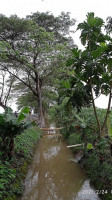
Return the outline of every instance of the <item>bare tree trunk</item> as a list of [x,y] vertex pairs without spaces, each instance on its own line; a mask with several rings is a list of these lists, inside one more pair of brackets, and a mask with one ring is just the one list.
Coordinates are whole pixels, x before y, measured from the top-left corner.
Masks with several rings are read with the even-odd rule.
[[3,104],[2,99],[1,101],[1,96],[0,99],[0,106],[5,109],[7,108],[7,106]]
[[38,96],[39,110],[39,114],[40,126],[41,128],[44,127],[45,123],[43,111],[42,101],[41,90],[40,88],[39,90]]
[[90,82],[91,94],[92,98],[92,102],[93,106],[96,119],[99,132],[99,137],[101,137],[101,128],[100,124],[97,113],[95,104],[93,95],[92,86],[92,79],[91,77]]
[[39,112],[39,116],[40,126],[41,128],[44,127],[45,123],[43,111],[42,100],[41,87],[41,81],[38,75],[37,76],[37,88],[36,86],[37,90],[38,98],[37,96],[38,100]]

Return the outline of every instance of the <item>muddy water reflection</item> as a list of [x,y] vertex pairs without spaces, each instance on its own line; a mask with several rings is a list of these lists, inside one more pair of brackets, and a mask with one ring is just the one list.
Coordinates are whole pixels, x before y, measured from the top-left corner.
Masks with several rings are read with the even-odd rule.
[[77,163],[73,162],[73,156],[70,150],[66,148],[66,144],[65,143],[64,144],[60,135],[56,136],[48,135],[50,136],[44,136],[39,143],[37,149],[36,148],[34,159],[32,163],[29,168],[27,176],[25,183],[25,190],[23,195],[22,200],[97,200],[99,199],[96,194],[90,194],[85,195],[84,192],[86,190],[91,190],[91,188],[88,180],[85,180],[85,176],[83,171]]

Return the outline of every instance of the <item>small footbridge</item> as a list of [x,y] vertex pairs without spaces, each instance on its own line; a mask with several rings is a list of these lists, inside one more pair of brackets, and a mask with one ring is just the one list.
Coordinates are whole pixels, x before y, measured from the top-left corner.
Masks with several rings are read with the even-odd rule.
[[60,134],[60,130],[64,128],[62,127],[58,128],[40,128],[41,131],[42,129],[42,131],[45,135],[49,135]]

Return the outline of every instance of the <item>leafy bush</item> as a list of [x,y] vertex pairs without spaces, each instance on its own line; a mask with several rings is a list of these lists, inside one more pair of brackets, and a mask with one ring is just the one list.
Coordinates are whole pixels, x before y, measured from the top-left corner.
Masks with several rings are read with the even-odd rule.
[[12,190],[11,192],[11,185],[15,179],[16,177],[16,169],[11,168],[11,167],[10,163],[6,161],[3,163],[0,161],[0,200],[3,196],[11,194]]
[[[83,153],[80,162],[81,164],[84,168],[86,172],[92,183],[96,186],[97,190],[107,190],[107,193],[106,193],[102,195],[102,199],[108,200],[112,199],[111,191],[112,185],[112,168],[111,143],[112,143],[111,138],[112,137],[109,137],[107,126],[101,138],[98,137],[98,130],[93,108],[89,107],[91,108],[83,108],[80,113],[77,114],[74,109],[72,111],[72,115],[67,126],[64,127],[63,131],[65,132],[64,134],[68,139],[68,143],[71,145],[75,144],[84,143],[84,147],[77,147],[73,148],[73,151],[77,153],[78,151]],[[103,125],[103,120],[105,116],[106,112],[105,109],[100,109],[98,108],[97,110],[101,125],[102,123]],[[111,121],[111,116],[112,114],[110,112],[110,123]],[[109,125],[109,131],[111,127],[111,123]],[[88,148],[88,146],[90,147],[92,148]]]
[[[84,142],[82,141],[80,133],[78,134],[79,133],[74,133],[70,135],[68,139],[68,143],[71,145],[80,144]],[[78,147],[73,148],[73,151],[76,152],[79,150],[80,150],[84,147],[80,146]]]
[[23,132],[22,134],[17,136],[15,140],[15,150],[16,154],[24,156],[27,159],[29,159],[31,156],[33,152],[33,147],[35,143],[39,140],[41,135],[41,131],[38,129],[36,128],[38,127],[33,127],[32,129],[32,127],[28,129]]
[[21,194],[24,188],[22,182],[21,183],[21,178],[24,177],[27,168],[26,161],[27,160],[29,161],[32,157],[34,149],[34,146],[40,138],[41,136],[41,131],[36,127],[34,127],[32,126],[19,135],[16,136],[15,141],[14,153],[10,161],[3,161],[5,160],[0,161],[0,199],[8,200],[9,198],[14,199],[13,195],[17,194],[15,195]]
[[77,133],[74,133],[70,135],[68,139],[69,144],[71,145],[75,144],[79,144],[82,143],[81,136],[81,135]]
[[11,159],[13,153],[14,147],[14,138],[19,134],[25,129],[29,126],[29,122],[23,121],[26,117],[25,114],[28,114],[30,108],[26,107],[24,108],[23,108],[19,116],[17,118],[14,114],[11,108],[6,108],[4,114],[0,114],[0,141],[2,154],[0,155],[3,160],[5,156],[10,159]]

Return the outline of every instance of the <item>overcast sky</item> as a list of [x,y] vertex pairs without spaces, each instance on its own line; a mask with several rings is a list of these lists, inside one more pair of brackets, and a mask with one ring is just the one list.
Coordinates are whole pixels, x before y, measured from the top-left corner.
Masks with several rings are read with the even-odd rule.
[[76,18],[79,21],[84,19],[87,12],[89,12],[94,11],[96,14],[104,19],[106,19],[107,16],[111,16],[112,14],[112,0],[1,0],[0,5],[0,13],[2,13],[8,16],[12,14],[16,14],[21,17],[24,17],[32,12],[40,11],[40,12],[48,10],[55,14],[56,15],[60,14],[61,11],[71,12],[72,17]]
[[[86,17],[87,12],[95,12],[95,14],[99,17],[103,18],[106,22],[106,19],[107,17],[112,15],[112,0],[1,0],[0,5],[0,13],[7,15],[5,16],[9,16],[12,14],[16,14],[20,17],[25,17],[25,16],[37,11],[41,12],[50,11],[56,16],[60,14],[62,11],[69,12],[71,13],[71,17],[76,19],[77,21],[77,25],[80,21],[81,23]],[[77,33],[73,36],[74,38],[75,43],[79,45],[80,43],[78,39],[79,37],[79,33]],[[76,29],[76,26],[73,28]]]
[[[16,14],[20,17],[25,17],[25,16],[37,11],[41,12],[50,11],[56,16],[60,14],[62,11],[69,12],[71,13],[71,17],[76,19],[77,20],[77,24],[85,20],[87,12],[94,12],[96,16],[100,17],[105,21],[108,16],[112,16],[112,0],[1,0],[0,3],[0,13],[6,15],[6,16],[10,16],[12,14]],[[103,97],[96,102],[98,107],[107,107],[106,99]],[[78,38],[79,38],[79,33],[75,33],[73,37],[75,42],[78,46],[80,46],[80,42]],[[76,26],[73,28],[76,29]]]

